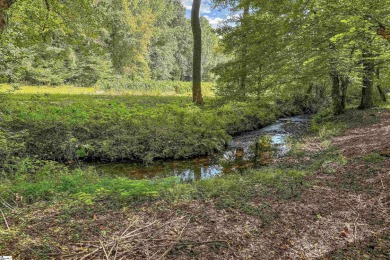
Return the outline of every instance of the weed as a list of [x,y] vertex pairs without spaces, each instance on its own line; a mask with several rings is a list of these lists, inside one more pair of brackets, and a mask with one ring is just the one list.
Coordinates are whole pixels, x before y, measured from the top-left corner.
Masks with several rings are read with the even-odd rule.
[[369,153],[371,154],[367,154],[363,156],[363,160],[367,163],[380,163],[384,161],[385,159],[384,157],[377,153]]

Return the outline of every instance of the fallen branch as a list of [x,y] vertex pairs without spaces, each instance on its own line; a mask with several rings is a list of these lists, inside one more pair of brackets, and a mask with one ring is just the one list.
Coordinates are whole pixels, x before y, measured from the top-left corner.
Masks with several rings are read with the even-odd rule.
[[8,230],[8,231],[12,231],[11,230],[9,226],[6,218],[2,210],[0,208],[0,211],[4,220],[5,223]]
[[84,255],[81,259],[81,260],[86,259],[90,256],[94,255],[95,254],[101,250],[101,248],[100,248],[96,249],[96,250],[92,252],[87,254],[88,255]]
[[[108,237],[104,240],[102,239],[90,241],[80,241],[77,245],[83,245],[93,250],[85,252],[81,259],[91,259],[93,258],[110,259],[114,260],[123,258],[127,254],[133,254],[134,248],[139,248],[140,245],[144,245],[149,246],[147,242],[151,243],[160,241],[172,242],[170,243],[164,243],[163,248],[156,250],[158,252],[153,252],[153,256],[152,259],[163,259],[179,242],[189,223],[189,221],[187,222],[176,239],[155,239],[154,235],[150,238],[148,234],[152,233],[156,230],[162,232],[165,228],[167,226],[171,224],[184,219],[186,217],[182,217],[177,219],[174,219],[165,223],[160,223],[156,220],[141,227],[133,227],[138,223],[138,219],[134,220],[131,224],[118,234]],[[212,241],[198,241],[194,242],[190,241],[183,241],[183,243],[195,244],[208,243],[212,243]],[[162,251],[163,253],[160,258],[158,256]],[[140,237],[146,237],[143,239]],[[145,254],[149,256],[149,253]]]
[[[217,240],[199,241],[179,240],[175,239],[164,239],[146,240],[147,239],[141,241],[173,241],[178,243],[176,244],[185,245],[200,245],[207,244],[220,243],[229,244],[229,242],[225,240]],[[156,245],[158,246],[153,246],[156,247],[164,247],[168,245]],[[140,241],[139,239],[138,241]]]
[[191,217],[186,224],[177,238],[171,245],[163,254],[159,259],[164,259],[166,255],[170,252],[179,241],[187,227],[191,220]]
[[106,259],[106,260],[110,260],[104,245],[103,241],[99,240],[102,248],[104,252]]

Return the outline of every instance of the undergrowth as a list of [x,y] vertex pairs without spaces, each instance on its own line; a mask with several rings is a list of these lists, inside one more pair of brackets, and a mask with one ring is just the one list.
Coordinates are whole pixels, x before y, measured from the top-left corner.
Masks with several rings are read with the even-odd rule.
[[53,162],[33,162],[29,162],[31,166],[26,168],[30,170],[29,175],[23,171],[10,175],[1,176],[0,193],[0,198],[8,202],[19,200],[20,205],[31,204],[41,201],[50,201],[67,200],[71,203],[75,202],[88,205],[92,205],[99,201],[115,201],[119,204],[161,199],[172,202],[183,201],[216,199],[222,204],[228,204],[233,207],[239,207],[229,203],[234,203],[255,198],[268,193],[272,189],[273,195],[281,199],[288,199],[299,196],[301,189],[304,185],[303,178],[306,174],[302,171],[266,168],[259,170],[248,171],[240,175],[234,174],[212,179],[202,180],[191,183],[181,183],[177,177],[160,178],[149,180],[134,180],[122,177],[114,177],[100,174],[92,167],[85,169],[76,169],[72,170],[60,164]]
[[19,157],[20,151],[16,154],[9,148],[6,152],[4,147],[9,147],[15,144],[23,145],[24,153],[31,157],[36,155],[39,159],[66,162],[81,160],[101,160],[105,161],[140,160],[149,163],[156,159],[172,158],[176,159],[211,154],[224,148],[232,135],[261,127],[272,122],[284,113],[274,106],[266,103],[260,106],[255,103],[232,102],[225,104],[218,103],[216,99],[208,99],[206,107],[198,107],[193,105],[190,98],[183,97],[131,96],[56,95],[18,95],[9,94],[0,96],[0,139],[4,144],[0,149],[0,153],[7,153],[6,157]]
[[[356,163],[344,157],[340,151],[331,146],[316,154],[305,153],[298,145],[290,156],[297,158],[309,157],[311,159],[301,163],[283,164],[261,168],[190,183],[182,183],[175,177],[149,180],[133,180],[125,178],[102,175],[93,168],[81,169],[70,169],[62,164],[42,159],[40,153],[33,153],[32,146],[40,143],[46,147],[39,151],[60,151],[63,155],[69,153],[72,159],[82,157],[91,152],[91,148],[80,144],[86,145],[88,140],[96,139],[103,141],[116,140],[107,151],[121,153],[126,152],[129,138],[153,138],[153,142],[160,140],[162,147],[168,135],[155,135],[165,127],[167,132],[176,130],[188,135],[204,131],[203,127],[210,127],[210,137],[198,135],[193,139],[176,139],[172,137],[173,142],[165,145],[175,147],[189,147],[200,138],[209,142],[215,141],[215,130],[221,131],[221,140],[230,134],[253,128],[264,122],[260,120],[271,120],[279,112],[275,111],[270,115],[270,107],[259,109],[239,103],[220,104],[211,102],[204,108],[193,107],[186,98],[159,98],[153,97],[142,99],[127,97],[109,98],[111,97],[88,98],[62,95],[57,97],[49,96],[0,97],[1,116],[2,120],[0,131],[0,207],[9,219],[14,208],[33,207],[39,204],[49,207],[54,204],[60,207],[58,220],[72,222],[73,236],[70,240],[79,241],[82,235],[78,236],[82,229],[73,218],[87,214],[86,218],[91,221],[98,210],[107,211],[133,207],[137,209],[154,204],[148,202],[164,201],[172,205],[183,203],[188,204],[195,200],[200,201],[214,201],[217,207],[224,209],[232,209],[259,217],[263,225],[269,225],[278,217],[276,212],[271,211],[273,202],[299,199],[304,189],[318,181],[310,178],[313,173],[320,171],[330,177],[336,176],[335,168]],[[351,110],[342,116],[331,118],[323,114],[315,116],[312,125],[313,135],[322,137],[323,142],[347,129],[377,122],[379,117],[375,112]],[[372,153],[356,159],[368,165],[368,171],[358,171],[353,168],[338,178],[339,188],[349,191],[358,191],[364,188],[362,184],[368,174],[377,174],[384,159],[380,154]],[[14,229],[10,232],[0,228],[0,239],[11,244],[18,239],[22,231]],[[128,122],[137,122],[130,127],[138,126],[137,131],[125,127]],[[74,136],[77,132],[92,139]],[[63,142],[66,138],[70,138],[71,142]],[[45,146],[54,141],[53,146]],[[84,99],[91,103],[82,103]],[[218,119],[226,123],[222,124]]]
[[379,121],[379,117],[376,111],[365,111],[354,109],[347,110],[344,114],[337,116],[333,116],[329,109],[325,109],[319,113],[314,116],[311,122],[311,132],[316,135],[323,139],[327,139],[333,136],[337,136],[347,129],[371,125]]

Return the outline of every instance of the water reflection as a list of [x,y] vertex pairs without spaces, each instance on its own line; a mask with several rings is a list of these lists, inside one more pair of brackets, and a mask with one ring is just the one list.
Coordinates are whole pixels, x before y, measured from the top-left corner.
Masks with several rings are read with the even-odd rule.
[[178,170],[174,170],[173,175],[178,177],[183,181],[191,181],[195,180],[208,179],[216,176],[222,173],[224,168],[220,166],[216,165],[211,165],[209,166],[199,166],[192,168],[194,169],[189,169],[182,171]]
[[157,162],[154,166],[146,166],[140,163],[119,163],[99,164],[94,166],[108,174],[119,176],[124,176],[135,179],[153,178],[158,177],[177,176],[184,182],[211,178],[225,173],[229,173],[257,167],[268,164],[272,158],[285,156],[291,150],[289,139],[303,134],[307,128],[308,118],[304,117],[292,117],[281,119],[273,124],[258,130],[249,132],[235,138],[224,152],[208,157],[202,157],[190,160]]

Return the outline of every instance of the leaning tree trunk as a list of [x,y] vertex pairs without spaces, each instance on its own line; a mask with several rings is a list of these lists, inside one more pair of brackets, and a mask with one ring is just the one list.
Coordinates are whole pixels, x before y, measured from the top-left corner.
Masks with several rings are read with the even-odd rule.
[[198,105],[203,105],[203,100],[201,86],[201,72],[202,50],[202,34],[200,20],[200,10],[201,0],[193,0],[192,10],[191,17],[191,23],[194,41],[193,52],[193,102]]
[[362,109],[366,109],[370,108],[374,106],[373,98],[373,94],[374,72],[375,72],[374,63],[372,59],[373,57],[372,51],[366,49],[364,50],[363,51],[363,81],[362,94],[360,106],[357,108]]
[[7,20],[6,16],[5,11],[9,9],[11,6],[16,0],[0,0],[0,36],[5,29],[7,25]]

